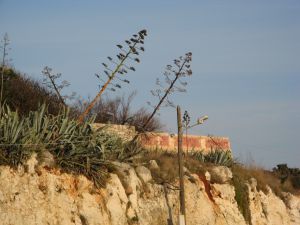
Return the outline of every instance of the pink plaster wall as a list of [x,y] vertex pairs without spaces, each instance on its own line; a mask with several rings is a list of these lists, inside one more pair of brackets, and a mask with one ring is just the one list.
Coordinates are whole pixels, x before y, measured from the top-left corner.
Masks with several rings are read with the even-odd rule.
[[[212,137],[204,136],[188,135],[187,138],[184,134],[183,139],[183,148],[186,152],[186,150],[207,151],[219,149],[224,150],[231,150],[230,142],[229,138],[225,137]],[[141,137],[141,143],[144,148],[149,149],[175,150],[177,150],[178,140],[177,135],[172,136],[167,133],[149,133]]]

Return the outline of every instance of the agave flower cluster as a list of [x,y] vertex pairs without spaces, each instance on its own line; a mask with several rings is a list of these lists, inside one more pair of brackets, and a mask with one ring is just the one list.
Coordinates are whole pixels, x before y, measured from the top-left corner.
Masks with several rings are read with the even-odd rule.
[[183,122],[185,129],[187,129],[190,122],[190,116],[188,112],[189,111],[185,111],[184,113],[182,122]]

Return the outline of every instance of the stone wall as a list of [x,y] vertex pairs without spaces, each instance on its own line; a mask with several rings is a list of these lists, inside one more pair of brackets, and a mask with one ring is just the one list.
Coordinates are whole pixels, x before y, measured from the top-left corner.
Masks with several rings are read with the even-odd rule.
[[121,137],[124,141],[128,141],[132,139],[136,134],[136,131],[134,126],[125,125],[111,124],[94,123],[93,125],[92,123],[92,128],[95,129],[100,129],[102,128],[109,132],[113,133]]
[[[225,137],[215,137],[191,135],[183,135],[183,149],[186,150],[204,151],[205,152],[218,149],[223,150],[230,151],[231,149],[230,142],[229,138]],[[172,135],[168,133],[161,133],[149,132],[140,136],[140,140],[143,147],[150,150],[156,149],[167,150],[177,150],[177,145],[178,139],[177,135]],[[135,127],[126,125],[104,124],[96,123],[92,125],[94,129],[105,127],[108,132],[116,133],[114,134],[118,135],[126,141],[131,140],[136,134]]]
[[[229,138],[225,137],[213,137],[203,136],[189,135],[185,136],[184,134],[183,139],[183,150],[207,151],[216,150],[216,149],[230,151],[231,148]],[[178,136],[176,135],[171,135],[168,133],[148,133],[148,134],[141,136],[141,142],[143,146],[147,149],[152,149],[173,150],[177,150]]]

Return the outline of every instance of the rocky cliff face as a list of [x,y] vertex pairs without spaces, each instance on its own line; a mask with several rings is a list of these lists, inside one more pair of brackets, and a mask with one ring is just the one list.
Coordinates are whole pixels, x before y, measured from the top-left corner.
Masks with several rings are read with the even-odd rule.
[[[134,167],[127,164],[115,163],[117,168],[117,174],[112,174],[106,188],[102,189],[96,189],[91,182],[82,176],[76,176],[55,170],[48,170],[37,166],[35,158],[31,158],[26,167],[20,167],[16,170],[5,166],[0,166],[0,223],[4,225],[19,224],[41,225],[48,224],[117,225],[131,225],[135,224],[146,225],[159,225],[168,224],[171,220],[177,225],[179,207],[177,183],[161,185],[154,182],[149,169],[143,166]],[[203,224],[219,225],[223,224],[242,225],[247,223],[240,212],[236,201],[234,188],[230,183],[232,175],[229,169],[222,167],[216,167],[215,171],[206,174],[206,178],[193,174],[187,174],[185,180],[187,224],[192,225]],[[267,194],[257,190],[255,180],[252,179],[248,184],[249,208],[251,219],[251,224],[255,225],[270,224],[274,225],[295,224],[300,224],[300,198],[289,194],[285,194],[284,202],[269,190]],[[151,162],[150,167],[156,167],[155,162]]]

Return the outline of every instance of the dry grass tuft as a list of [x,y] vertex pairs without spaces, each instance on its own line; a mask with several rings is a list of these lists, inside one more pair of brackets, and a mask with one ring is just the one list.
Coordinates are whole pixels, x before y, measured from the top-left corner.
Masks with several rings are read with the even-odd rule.
[[257,191],[261,190],[266,194],[268,191],[267,186],[269,186],[276,195],[281,198],[283,197],[282,192],[289,192],[293,194],[299,193],[299,191],[294,188],[290,180],[288,180],[284,183],[281,183],[279,178],[273,173],[260,167],[252,165],[246,166],[240,164],[236,164],[232,166],[233,179],[232,183],[235,188],[235,198],[239,207],[239,209],[244,217],[246,221],[248,221],[251,225],[251,219],[249,207],[248,189],[246,184],[251,178],[255,178],[257,182]]
[[151,171],[154,181],[158,183],[165,183],[165,182],[169,183],[173,183],[178,177],[178,161],[177,156],[176,154],[165,151],[157,150],[153,150],[155,151],[148,151],[144,153],[143,157],[143,161],[147,163],[151,160],[155,160],[157,163],[159,167],[159,169],[151,169]]
[[299,191],[294,188],[292,184],[289,180],[284,183],[281,183],[279,179],[272,172],[256,166],[248,166],[246,167],[239,164],[237,164],[232,167],[232,171],[234,175],[238,177],[245,182],[249,180],[251,178],[255,178],[257,181],[257,189],[262,191],[267,194],[267,187],[268,185],[277,196],[282,197],[282,192],[289,192],[293,194],[295,194]]
[[[153,178],[157,183],[161,183],[166,182],[171,183],[175,181],[178,177],[179,172],[178,163],[178,157],[176,152],[172,151],[164,151],[157,149],[158,150],[146,151],[144,152],[138,163],[147,163],[151,160],[155,160],[158,164],[160,169],[159,170],[155,169],[151,171]],[[192,173],[200,175],[204,175],[206,171],[207,171],[209,167],[213,166],[213,164],[206,163],[202,163],[190,156],[186,156],[182,159],[184,159],[184,166]]]

